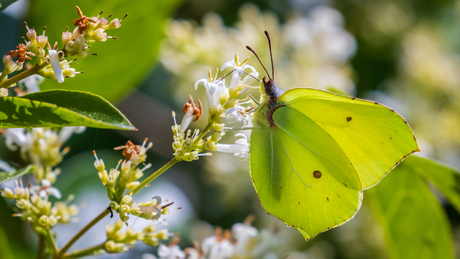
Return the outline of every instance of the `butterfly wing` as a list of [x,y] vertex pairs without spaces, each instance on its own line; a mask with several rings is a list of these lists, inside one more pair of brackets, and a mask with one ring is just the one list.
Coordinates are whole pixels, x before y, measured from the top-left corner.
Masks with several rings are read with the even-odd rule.
[[349,159],[358,174],[363,189],[367,189],[378,183],[387,173],[407,156],[412,153],[420,150],[412,130],[403,118],[393,110],[375,102],[344,96],[316,89],[301,88],[288,90],[278,100],[289,107],[297,110],[312,120],[326,132],[339,146]]
[[361,205],[363,189],[369,188],[377,183],[396,165],[408,155],[419,150],[413,132],[401,116],[389,108],[374,102],[339,95],[315,89],[302,88],[289,90],[278,98],[278,103],[286,105],[275,110],[272,116],[275,127],[264,127],[254,130],[251,136],[250,168],[252,180],[264,208],[271,214],[281,219],[291,226],[295,227],[308,239],[315,236],[319,233],[340,225],[352,218]]
[[263,206],[267,212],[281,219],[287,224],[298,229],[307,240],[326,230],[344,223],[354,216],[361,205],[362,197],[362,189],[359,178],[348,158],[334,140],[319,126],[312,120],[298,110],[288,107],[283,107],[276,110],[273,117],[277,127],[254,129],[251,135],[250,170],[253,183]]

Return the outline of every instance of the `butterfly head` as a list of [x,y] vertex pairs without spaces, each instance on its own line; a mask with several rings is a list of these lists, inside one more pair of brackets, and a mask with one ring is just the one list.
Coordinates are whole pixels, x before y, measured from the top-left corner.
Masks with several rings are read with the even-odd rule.
[[263,87],[261,86],[262,101],[261,105],[254,115],[254,120],[255,124],[264,127],[276,127],[276,126],[272,117],[275,110],[286,105],[278,102],[278,98],[284,93],[284,90],[279,87],[275,84],[274,68],[273,61],[272,49],[271,40],[268,32],[265,30],[265,34],[268,40],[272,68],[271,75],[263,64],[255,51],[251,47],[247,46],[245,47],[249,50],[254,54],[259,61],[266,73],[268,78],[264,77],[262,81]]
[[274,72],[274,67],[272,51],[271,39],[268,32],[266,31],[265,30],[265,34],[268,40],[269,46],[269,50],[270,54],[272,71],[271,75],[263,64],[255,51],[251,47],[247,46],[245,47],[249,50],[254,54],[259,61],[261,65],[265,71],[268,77],[268,79],[264,77],[263,80],[263,84],[264,86],[262,94],[265,94],[269,99],[269,104],[271,105],[275,103],[277,99],[284,91],[279,87],[275,84],[274,77],[275,79]]

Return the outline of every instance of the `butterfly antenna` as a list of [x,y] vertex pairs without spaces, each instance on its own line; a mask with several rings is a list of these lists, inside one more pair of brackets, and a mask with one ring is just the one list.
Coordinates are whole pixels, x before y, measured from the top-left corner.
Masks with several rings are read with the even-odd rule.
[[255,51],[255,49],[254,51],[251,47],[247,46],[245,47],[255,55],[259,62],[260,63],[267,74],[270,80],[273,79],[270,76],[269,72],[267,70],[263,64]]
[[274,65],[272,53],[272,48],[271,39],[269,35],[268,31],[265,31],[265,34],[268,40],[269,46],[269,50],[271,59],[272,73],[272,77],[274,81]]

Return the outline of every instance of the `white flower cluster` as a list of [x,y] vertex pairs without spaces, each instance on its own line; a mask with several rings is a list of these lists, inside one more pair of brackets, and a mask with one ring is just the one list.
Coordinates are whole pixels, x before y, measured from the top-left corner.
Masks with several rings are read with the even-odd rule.
[[73,133],[81,133],[87,128],[83,127],[63,127],[61,130],[57,131],[47,128],[34,128],[30,129],[18,128],[13,128],[5,130],[5,141],[7,148],[13,151],[19,150],[22,157],[25,161],[28,161],[35,166],[35,171],[34,173],[37,181],[40,182],[44,179],[46,179],[52,183],[56,181],[56,176],[59,172],[58,168],[53,171],[52,168],[62,161],[63,157],[69,150],[68,148],[62,149],[63,143],[67,141]]
[[56,202],[54,205],[48,200],[49,196],[53,196],[59,199],[61,198],[61,192],[56,188],[51,186],[51,182],[46,179],[42,179],[40,186],[34,186],[24,187],[21,179],[20,181],[16,180],[16,188],[12,190],[5,188],[1,190],[1,196],[7,199],[12,199],[16,200],[16,206],[20,212],[12,216],[20,217],[24,220],[30,223],[35,227],[41,226],[46,227],[51,227],[58,223],[65,224],[71,222],[72,217],[78,214],[78,210],[77,206],[67,204],[73,199],[72,195],[66,202]]
[[216,228],[215,234],[202,240],[201,245],[197,243],[194,248],[187,248],[183,250],[178,246],[178,238],[173,238],[169,245],[160,244],[158,248],[158,257],[150,254],[144,254],[143,259],[202,259],[210,259],[265,258],[277,258],[274,254],[269,251],[271,239],[266,237],[266,232],[260,232],[249,224],[254,218],[250,216],[244,223],[238,223],[233,225],[231,230],[222,231],[222,228]]
[[190,95],[189,102],[184,105],[184,110],[185,114],[180,124],[176,123],[175,113],[173,113],[174,121],[172,128],[174,136],[173,148],[175,157],[179,160],[190,161],[197,160],[199,156],[208,155],[212,154],[202,152],[207,150],[228,153],[233,153],[235,157],[241,160],[245,160],[248,158],[249,146],[246,135],[239,133],[235,135],[238,139],[235,144],[223,144],[217,143],[225,133],[225,130],[236,129],[243,129],[252,124],[252,113],[254,109],[253,104],[250,100],[245,100],[241,99],[241,95],[248,89],[254,87],[251,85],[258,81],[259,74],[254,67],[246,64],[249,57],[240,62],[237,54],[235,54],[235,59],[223,64],[221,68],[222,71],[228,68],[233,68],[230,72],[231,76],[231,81],[228,88],[225,83],[225,77],[218,78],[219,69],[213,74],[209,70],[208,77],[198,80],[195,84],[195,90],[202,84],[206,90],[206,94],[208,107],[208,129],[212,128],[216,131],[207,138],[203,139],[204,135],[197,129],[193,131],[187,129],[191,122],[200,119],[203,113],[203,108],[199,98],[197,107]]

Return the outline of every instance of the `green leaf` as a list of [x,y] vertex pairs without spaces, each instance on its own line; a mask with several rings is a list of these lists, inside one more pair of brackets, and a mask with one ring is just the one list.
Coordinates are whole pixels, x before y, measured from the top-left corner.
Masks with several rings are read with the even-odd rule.
[[[134,87],[141,83],[156,61],[161,41],[164,36],[164,24],[182,0],[138,0],[134,1],[116,0],[103,0],[99,1],[89,0],[78,1],[78,5],[86,16],[95,16],[104,9],[104,18],[113,13],[114,17],[121,18],[128,12],[129,16],[121,22],[122,26],[115,30],[107,30],[108,35],[118,37],[117,41],[109,39],[105,42],[91,43],[90,52],[99,54],[79,59],[70,65],[78,70],[86,73],[65,80],[64,84],[58,84],[56,80],[47,80],[41,85],[42,89],[52,89],[61,88],[88,91],[99,95],[112,102],[122,97]],[[61,36],[67,25],[73,30],[73,19],[78,19],[74,1],[50,0],[37,0],[31,2],[31,17],[27,20],[30,27],[41,28],[47,26],[46,33],[51,43],[58,40],[59,48],[62,48]]]
[[25,175],[33,172],[34,168],[34,166],[30,165],[29,166],[22,168],[10,173],[11,172],[1,172],[0,170],[0,184],[4,182],[9,181],[14,179]]
[[460,173],[457,171],[437,161],[428,159],[422,157],[414,156],[410,156],[404,163],[411,166],[413,171],[423,178],[430,181],[432,183],[441,191],[453,206],[460,212]]
[[0,12],[7,8],[10,5],[15,2],[17,1],[15,0],[0,0]]
[[4,97],[0,98],[0,128],[39,127],[84,126],[98,128],[104,128],[128,130],[135,130],[135,128],[124,115],[111,104],[100,96],[91,93],[79,91],[61,90],[50,90],[24,95],[20,97]]
[[444,210],[432,193],[424,180],[414,171],[418,171],[412,162],[417,160],[408,158],[397,167],[375,187],[366,191],[371,205],[377,218],[383,227],[390,258],[444,258],[442,259],[454,258],[452,238],[452,234],[447,216]]

